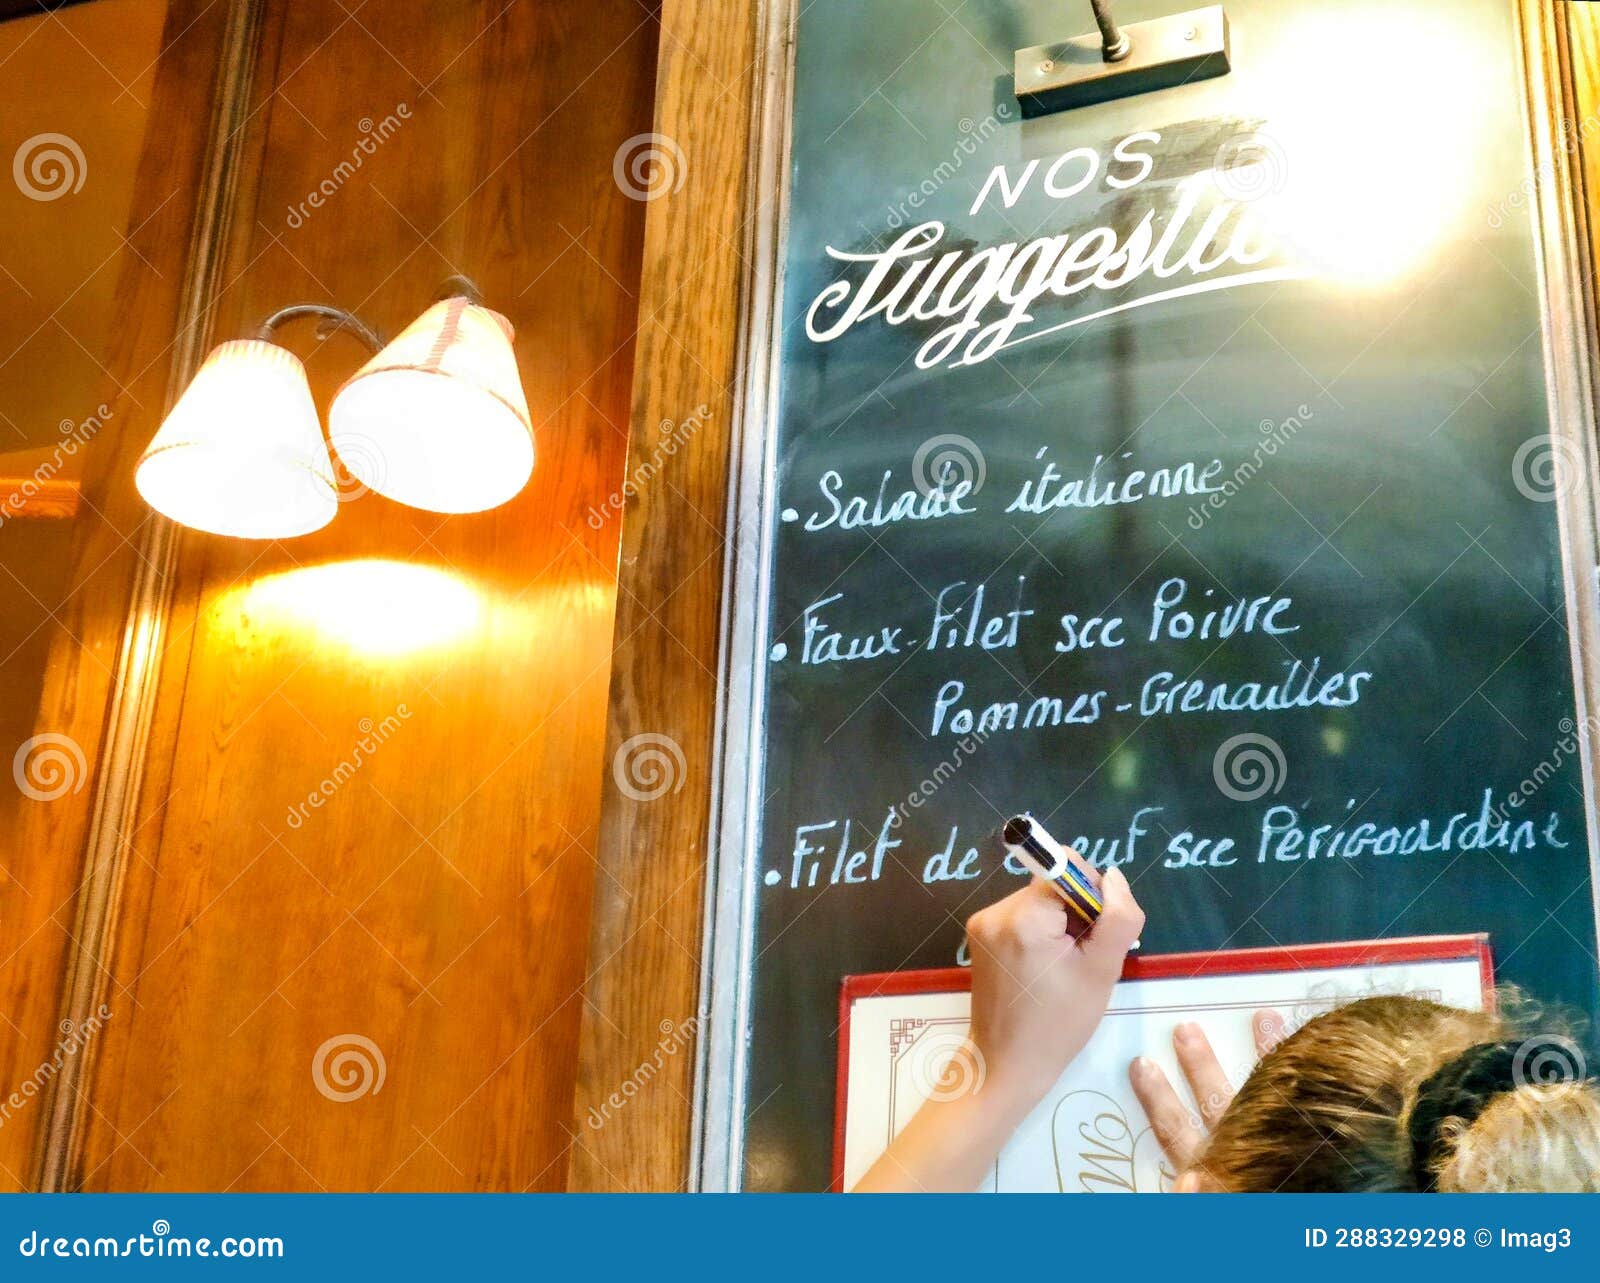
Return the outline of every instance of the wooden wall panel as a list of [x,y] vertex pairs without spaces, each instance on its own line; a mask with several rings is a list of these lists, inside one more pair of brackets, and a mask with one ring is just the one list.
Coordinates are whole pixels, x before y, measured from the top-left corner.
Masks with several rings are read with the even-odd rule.
[[[645,205],[621,192],[612,172],[618,147],[649,128],[657,31],[653,9],[630,0],[371,0],[363,6],[269,3],[249,145],[255,158],[216,327],[234,333],[289,301],[335,301],[392,334],[423,307],[446,275],[465,272],[513,322],[540,453],[531,483],[515,501],[489,514],[440,518],[369,495],[344,504],[330,528],[299,541],[264,545],[184,535],[140,823],[124,886],[111,989],[115,1000],[74,1154],[72,1183],[85,1189],[510,1190],[561,1188],[565,1180],[599,797],[618,523],[588,519],[621,485]],[[318,338],[308,325],[281,337],[306,359],[320,407],[364,356],[348,335]]]
[[[47,649],[37,707],[36,732],[66,736],[80,748],[88,772],[78,788],[50,801],[16,799],[1,809],[5,870],[0,886],[0,1099],[20,1093],[25,1081],[51,1090],[74,1058],[97,1050],[92,1030],[80,1053],[58,1024],[74,932],[86,834],[101,783],[101,742],[148,513],[132,488],[132,467],[164,409],[204,168],[208,127],[228,8],[208,0],[172,0],[168,8],[161,55],[142,105],[127,108],[161,122],[160,146],[145,148],[133,185],[126,251],[101,266],[116,282],[104,344],[91,354],[103,373],[93,404],[106,403],[105,425],[76,460],[86,465],[68,572],[56,586],[51,619],[35,619]],[[7,1112],[0,1134],[0,1189],[32,1187],[49,1109],[47,1089]],[[69,75],[49,58],[50,39],[39,42],[6,73],[41,85],[41,101],[65,84],[82,92],[108,92],[105,81],[76,66]],[[70,16],[75,34],[54,33],[92,66],[77,40],[94,37],[105,12],[83,9]],[[82,139],[90,171],[85,184],[110,177],[96,168],[98,135]],[[58,252],[49,240],[28,246],[33,253]],[[9,689],[8,697],[31,700],[35,693]],[[60,246],[62,264],[73,261],[73,252]],[[8,300],[7,306],[30,307],[28,300]],[[22,611],[40,603],[19,601]]]
[[[703,425],[632,497],[624,523],[611,693],[600,861],[575,1122],[572,1189],[673,1190],[687,1183],[694,1068],[693,1047],[680,1031],[697,1016],[711,780],[713,776],[718,651],[730,445],[737,414],[739,316],[750,197],[747,170],[753,96],[759,81],[757,25],[764,7],[760,0],[722,0],[715,23],[691,0],[665,0],[655,129],[682,150],[683,187],[652,203],[647,227],[629,471],[657,457],[658,425],[702,411]],[[630,791],[628,765],[659,736],[668,740],[665,782],[641,774]],[[651,1068],[641,1088],[640,1066]]]

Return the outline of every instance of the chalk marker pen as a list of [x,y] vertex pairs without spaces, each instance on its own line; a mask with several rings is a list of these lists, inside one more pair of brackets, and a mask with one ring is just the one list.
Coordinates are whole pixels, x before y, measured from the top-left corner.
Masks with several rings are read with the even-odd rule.
[[1104,906],[1098,888],[1091,883],[1088,876],[1031,815],[1024,813],[1007,820],[1001,833],[1009,853],[1016,854],[1032,872],[1046,882],[1066,903],[1070,912],[1076,916],[1078,931],[1088,930],[1098,918]]

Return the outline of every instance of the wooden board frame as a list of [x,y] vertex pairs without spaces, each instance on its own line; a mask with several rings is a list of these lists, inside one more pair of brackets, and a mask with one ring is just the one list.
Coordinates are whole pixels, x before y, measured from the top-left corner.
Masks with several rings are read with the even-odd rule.
[[1596,372],[1600,351],[1596,328],[1593,259],[1575,139],[1566,125],[1575,118],[1576,96],[1566,4],[1559,0],[1515,0],[1523,43],[1526,126],[1536,178],[1534,224],[1550,433],[1562,458],[1580,460],[1581,476],[1567,477],[1556,489],[1557,520],[1572,653],[1575,708],[1585,790],[1593,918],[1600,925],[1600,803],[1597,799],[1597,749],[1594,732],[1600,725],[1600,443],[1597,439]]
[[[665,3],[656,126],[661,133],[700,140],[700,176],[721,195],[687,189],[653,206],[648,227],[631,450],[646,455],[655,425],[685,385],[711,386],[715,429],[695,440],[695,474],[648,485],[625,519],[608,760],[633,736],[672,718],[684,731],[689,787],[645,806],[621,794],[607,778],[577,1102],[571,1189],[738,1189],[741,1182],[752,889],[749,878],[759,706],[753,659],[762,624],[764,463],[773,408],[772,328],[781,280],[795,0],[730,0],[714,33],[685,0]],[[1587,721],[1600,706],[1600,593],[1597,588],[1595,404],[1596,344],[1588,225],[1574,158],[1558,141],[1575,96],[1566,4],[1557,0],[1513,0],[1523,37],[1528,129],[1539,183],[1535,195],[1552,430],[1584,460],[1584,486],[1558,503],[1579,715]],[[589,1136],[581,1120],[634,1069],[649,1059],[661,1036],[657,1023],[690,1012],[698,1022],[692,1117],[671,1098],[691,1091],[689,1067],[673,1062],[656,1077],[670,1088]],[[694,562],[702,545],[696,525],[726,511],[720,597],[683,591],[684,576],[665,572],[658,550],[678,544],[678,555]],[[690,282],[701,294],[672,342],[652,342],[651,329]],[[1600,869],[1595,800],[1595,753],[1586,739],[1582,747],[1592,869]],[[685,660],[713,618],[719,622],[714,676],[710,646]],[[674,940],[665,952],[652,939],[663,932]]]
[[[647,217],[627,473],[633,485],[622,528],[601,820],[568,1181],[574,1191],[669,1191],[696,1187],[696,1080],[706,1041],[702,931],[716,880],[707,855],[716,780],[729,563],[730,461],[742,428],[751,265],[769,259],[770,202],[752,171],[771,50],[765,32],[775,0],[723,0],[713,21],[695,0],[663,0],[654,135],[672,141],[684,159],[680,183],[651,202]],[[628,746],[664,736],[677,753],[668,788],[643,795],[625,788]],[[696,414],[702,424],[665,466],[640,473],[637,464],[657,458],[660,423]],[[621,1086],[648,1064],[652,1071],[649,1100],[618,1111],[612,1103]],[[665,1026],[682,1031],[689,1021],[696,1036],[696,1055],[661,1052]]]

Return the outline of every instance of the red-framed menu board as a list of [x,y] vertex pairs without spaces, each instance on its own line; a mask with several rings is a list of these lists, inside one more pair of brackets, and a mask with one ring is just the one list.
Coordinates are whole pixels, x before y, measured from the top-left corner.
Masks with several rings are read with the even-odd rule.
[[[1172,1029],[1186,1020],[1201,1023],[1234,1083],[1242,1081],[1255,1061],[1251,1018],[1258,1009],[1278,1009],[1292,1029],[1345,1001],[1372,994],[1410,994],[1464,1007],[1482,1007],[1493,1002],[1493,970],[1487,935],[1461,935],[1129,958],[1105,1020],[1089,1045],[1020,1128],[982,1187],[998,1191],[1102,1192],[1160,1190],[1172,1179],[1127,1082],[1127,1065],[1140,1054],[1163,1063],[1175,1085],[1183,1082],[1170,1050]],[[849,1188],[926,1098],[971,1090],[981,1070],[964,1061],[954,1070],[949,1056],[968,1032],[971,974],[964,968],[848,976],[841,985],[833,1189]]]

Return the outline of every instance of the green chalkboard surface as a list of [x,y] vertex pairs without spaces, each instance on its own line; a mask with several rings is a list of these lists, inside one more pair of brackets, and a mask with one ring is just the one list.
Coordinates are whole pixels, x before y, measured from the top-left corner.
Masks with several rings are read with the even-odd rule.
[[[1028,808],[1099,864],[1120,864],[1148,911],[1151,953],[1486,930],[1501,979],[1595,1012],[1595,909],[1560,520],[1576,483],[1550,430],[1532,165],[1515,8],[1505,0],[1334,3],[1229,0],[1234,71],[1207,82],[1024,122],[1011,89],[1012,51],[1087,30],[1090,9],[1040,0],[854,0],[801,6],[797,19],[770,494],[771,534],[752,897],[743,1180],[747,1188],[823,1189],[829,1180],[839,980],[845,975],[960,962],[965,916],[1021,883],[991,839],[1005,814]],[[1117,13],[1131,23],[1173,8],[1126,0]]]

